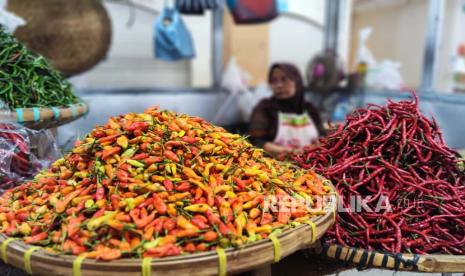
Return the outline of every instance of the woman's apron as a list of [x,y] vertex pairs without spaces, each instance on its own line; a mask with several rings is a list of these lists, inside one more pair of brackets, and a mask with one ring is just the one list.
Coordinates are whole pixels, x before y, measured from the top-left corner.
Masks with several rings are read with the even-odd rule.
[[274,143],[287,147],[298,149],[300,149],[315,142],[318,139],[319,135],[317,128],[315,124],[306,111],[303,114],[285,113],[278,112],[278,128],[276,137]]

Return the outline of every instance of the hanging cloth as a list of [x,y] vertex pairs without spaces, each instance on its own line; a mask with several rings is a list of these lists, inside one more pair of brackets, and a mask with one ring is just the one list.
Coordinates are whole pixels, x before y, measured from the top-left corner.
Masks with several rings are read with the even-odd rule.
[[161,14],[155,22],[155,36],[154,40],[155,50],[155,57],[162,60],[169,61],[175,61],[183,59],[190,59],[195,57],[195,51],[191,35],[184,23],[178,11],[165,5],[165,6]]
[[203,15],[206,10],[213,10],[218,8],[218,0],[176,0],[175,3],[176,8],[178,9],[180,13],[190,15]]
[[268,22],[277,17],[278,13],[277,5],[276,0],[227,0],[227,3],[236,24],[248,24]]

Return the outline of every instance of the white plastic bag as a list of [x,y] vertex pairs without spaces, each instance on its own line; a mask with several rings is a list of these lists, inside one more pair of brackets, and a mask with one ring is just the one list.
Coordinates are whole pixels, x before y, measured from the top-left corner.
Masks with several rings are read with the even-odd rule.
[[403,79],[401,73],[400,74],[401,63],[387,59],[385,59],[380,62],[377,61],[370,50],[367,46],[367,41],[373,30],[371,27],[366,27],[359,31],[359,46],[357,56],[357,62],[366,64],[368,68],[366,78],[366,86],[368,87],[383,90],[381,89],[397,90],[401,89],[404,85]]
[[368,47],[367,46],[367,41],[371,34],[374,28],[370,27],[366,27],[359,31],[359,46],[357,56],[357,63],[361,63],[362,62],[366,64],[368,65],[366,66],[373,66],[377,63],[372,53]]
[[251,78],[250,74],[245,71],[239,67],[235,58],[231,57],[225,70],[222,77],[221,86],[229,91],[230,93],[235,94],[239,93],[242,91],[248,90],[248,82]]
[[6,11],[6,6],[7,0],[0,0],[0,24],[4,26],[9,33],[13,33],[15,31],[17,27],[25,25],[26,23],[24,19],[11,12],[7,10]]
[[400,73],[401,64],[390,60],[383,60],[381,63],[373,67],[369,68],[367,73],[366,82],[367,86],[372,88],[381,89],[397,90],[401,89],[404,85],[402,77]]
[[249,122],[254,108],[262,99],[272,96],[272,92],[267,85],[263,84],[256,87],[254,91],[246,90],[239,94],[238,101],[238,107],[241,114],[241,117],[244,122]]
[[223,116],[226,112],[227,108],[230,107],[239,94],[248,91],[248,80],[251,78],[249,74],[241,69],[238,65],[234,57],[231,57],[225,70],[223,74],[221,83],[221,87],[227,90],[229,94],[227,98],[222,105],[221,105],[213,119],[213,123],[217,124],[221,124]]

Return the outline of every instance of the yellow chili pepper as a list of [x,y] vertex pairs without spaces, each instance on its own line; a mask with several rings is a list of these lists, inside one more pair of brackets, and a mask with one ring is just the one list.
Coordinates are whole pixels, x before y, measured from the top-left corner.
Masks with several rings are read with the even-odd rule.
[[256,208],[252,208],[249,212],[249,217],[252,219],[254,219],[258,217],[261,213],[260,209]]
[[152,181],[155,182],[163,182],[165,179],[165,177],[157,175],[152,175],[151,178]]
[[83,179],[83,178],[87,178],[88,176],[88,172],[84,171],[77,171],[79,172],[75,172],[74,175],[75,177]]
[[256,233],[268,233],[268,234],[272,232],[272,230],[273,230],[271,225],[265,225],[257,227],[254,229]]
[[190,230],[197,231],[199,230],[198,227],[197,227],[186,219],[184,216],[178,216],[176,222],[178,226],[186,230]]
[[204,213],[210,209],[211,208],[207,205],[209,204],[194,204],[184,207],[184,210],[192,212],[195,212]]
[[256,181],[255,180],[252,184],[252,186],[254,189],[254,190],[259,192],[262,191],[262,186],[260,182]]
[[305,175],[303,175],[299,177],[293,182],[294,187],[295,186],[299,186],[303,184],[304,183],[306,179]]
[[91,231],[93,231],[98,228],[105,224],[107,221],[114,218],[116,214],[116,212],[112,211],[110,212],[105,212],[105,214],[103,216],[96,218],[90,220],[87,224],[87,229]]
[[246,225],[247,221],[247,219],[244,213],[245,212],[241,212],[236,218],[234,222],[235,226],[236,226],[236,230],[238,234],[238,235],[242,235],[243,230]]
[[258,176],[259,181],[262,183],[268,183],[269,181],[269,177],[264,173],[260,173]]
[[223,192],[231,191],[232,189],[232,187],[228,185],[221,185],[214,188],[214,194],[217,194]]
[[118,137],[116,142],[121,148],[126,149],[128,146],[128,138],[126,136],[122,135],[123,136]]
[[167,206],[167,213],[171,216],[175,216],[177,215],[177,211],[174,203],[169,203]]
[[215,163],[208,163],[205,167],[204,172],[203,170],[202,174],[204,177],[209,177],[210,169],[214,164]]
[[273,178],[272,180],[271,178],[271,182],[275,184],[282,185],[284,185],[284,183],[281,179],[277,178]]
[[222,136],[218,133],[214,132],[210,133],[209,133],[208,137],[209,136],[214,139],[220,139],[221,137]]
[[228,167],[222,164],[216,164],[215,167],[217,170],[223,171],[227,169]]
[[208,192],[209,190],[204,184],[197,180],[193,179],[189,179],[189,183],[190,182],[200,188],[204,191]]
[[304,216],[300,217],[299,217],[295,219],[293,219],[297,222],[304,222],[309,220],[311,218],[307,215]]
[[246,168],[245,170],[244,168],[244,173],[248,176],[255,176],[259,175],[262,171],[256,168]]
[[200,147],[201,151],[205,152],[206,153],[210,153],[214,150],[215,146],[214,144],[205,144],[207,145],[203,145]]
[[101,207],[105,206],[106,202],[106,199],[100,199],[99,201],[98,199],[96,203],[95,203],[98,208],[103,208]]
[[158,237],[158,238],[154,240],[144,244],[144,248],[147,249],[154,248],[158,246],[162,240],[163,239],[162,237]]
[[84,203],[85,208],[89,208],[93,207],[95,203],[94,200],[90,199],[88,199],[85,203],[85,205]]
[[133,147],[126,149],[121,156],[123,158],[130,158],[137,152],[138,148],[139,147]]
[[195,171],[188,167],[184,167],[182,170],[183,174],[185,174],[188,178],[197,179],[195,180],[199,180],[202,178],[196,174]]
[[171,172],[173,176],[176,175],[177,171],[177,168],[175,163],[172,163],[171,166]]
[[253,201],[251,201],[253,200],[249,201],[244,204],[243,205],[243,209],[249,209],[253,207]]
[[111,118],[108,122],[109,125],[111,129],[119,129],[120,127],[120,125],[112,119]]
[[87,195],[85,196],[80,196],[72,199],[72,204],[74,205],[78,205],[80,202],[85,201],[93,197],[91,195]]
[[108,164],[104,166],[105,170],[105,174],[106,174],[108,178],[113,179],[113,166]]
[[144,168],[145,166],[146,165],[138,161],[129,159],[130,160],[126,160],[126,164],[127,163],[135,167],[140,168]]
[[232,191],[228,191],[225,193],[225,197],[231,199],[237,198],[237,195]]

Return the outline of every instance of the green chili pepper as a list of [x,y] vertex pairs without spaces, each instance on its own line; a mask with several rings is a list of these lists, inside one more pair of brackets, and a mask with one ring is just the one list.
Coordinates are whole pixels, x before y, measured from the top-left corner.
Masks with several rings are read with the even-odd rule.
[[29,51],[24,45],[20,43],[11,35],[6,32],[2,26],[0,28],[0,100],[6,103],[11,109],[17,108],[46,107],[55,106],[59,107],[80,102],[79,98],[73,94],[72,87],[70,83],[57,71],[50,66],[43,56],[39,56]]

